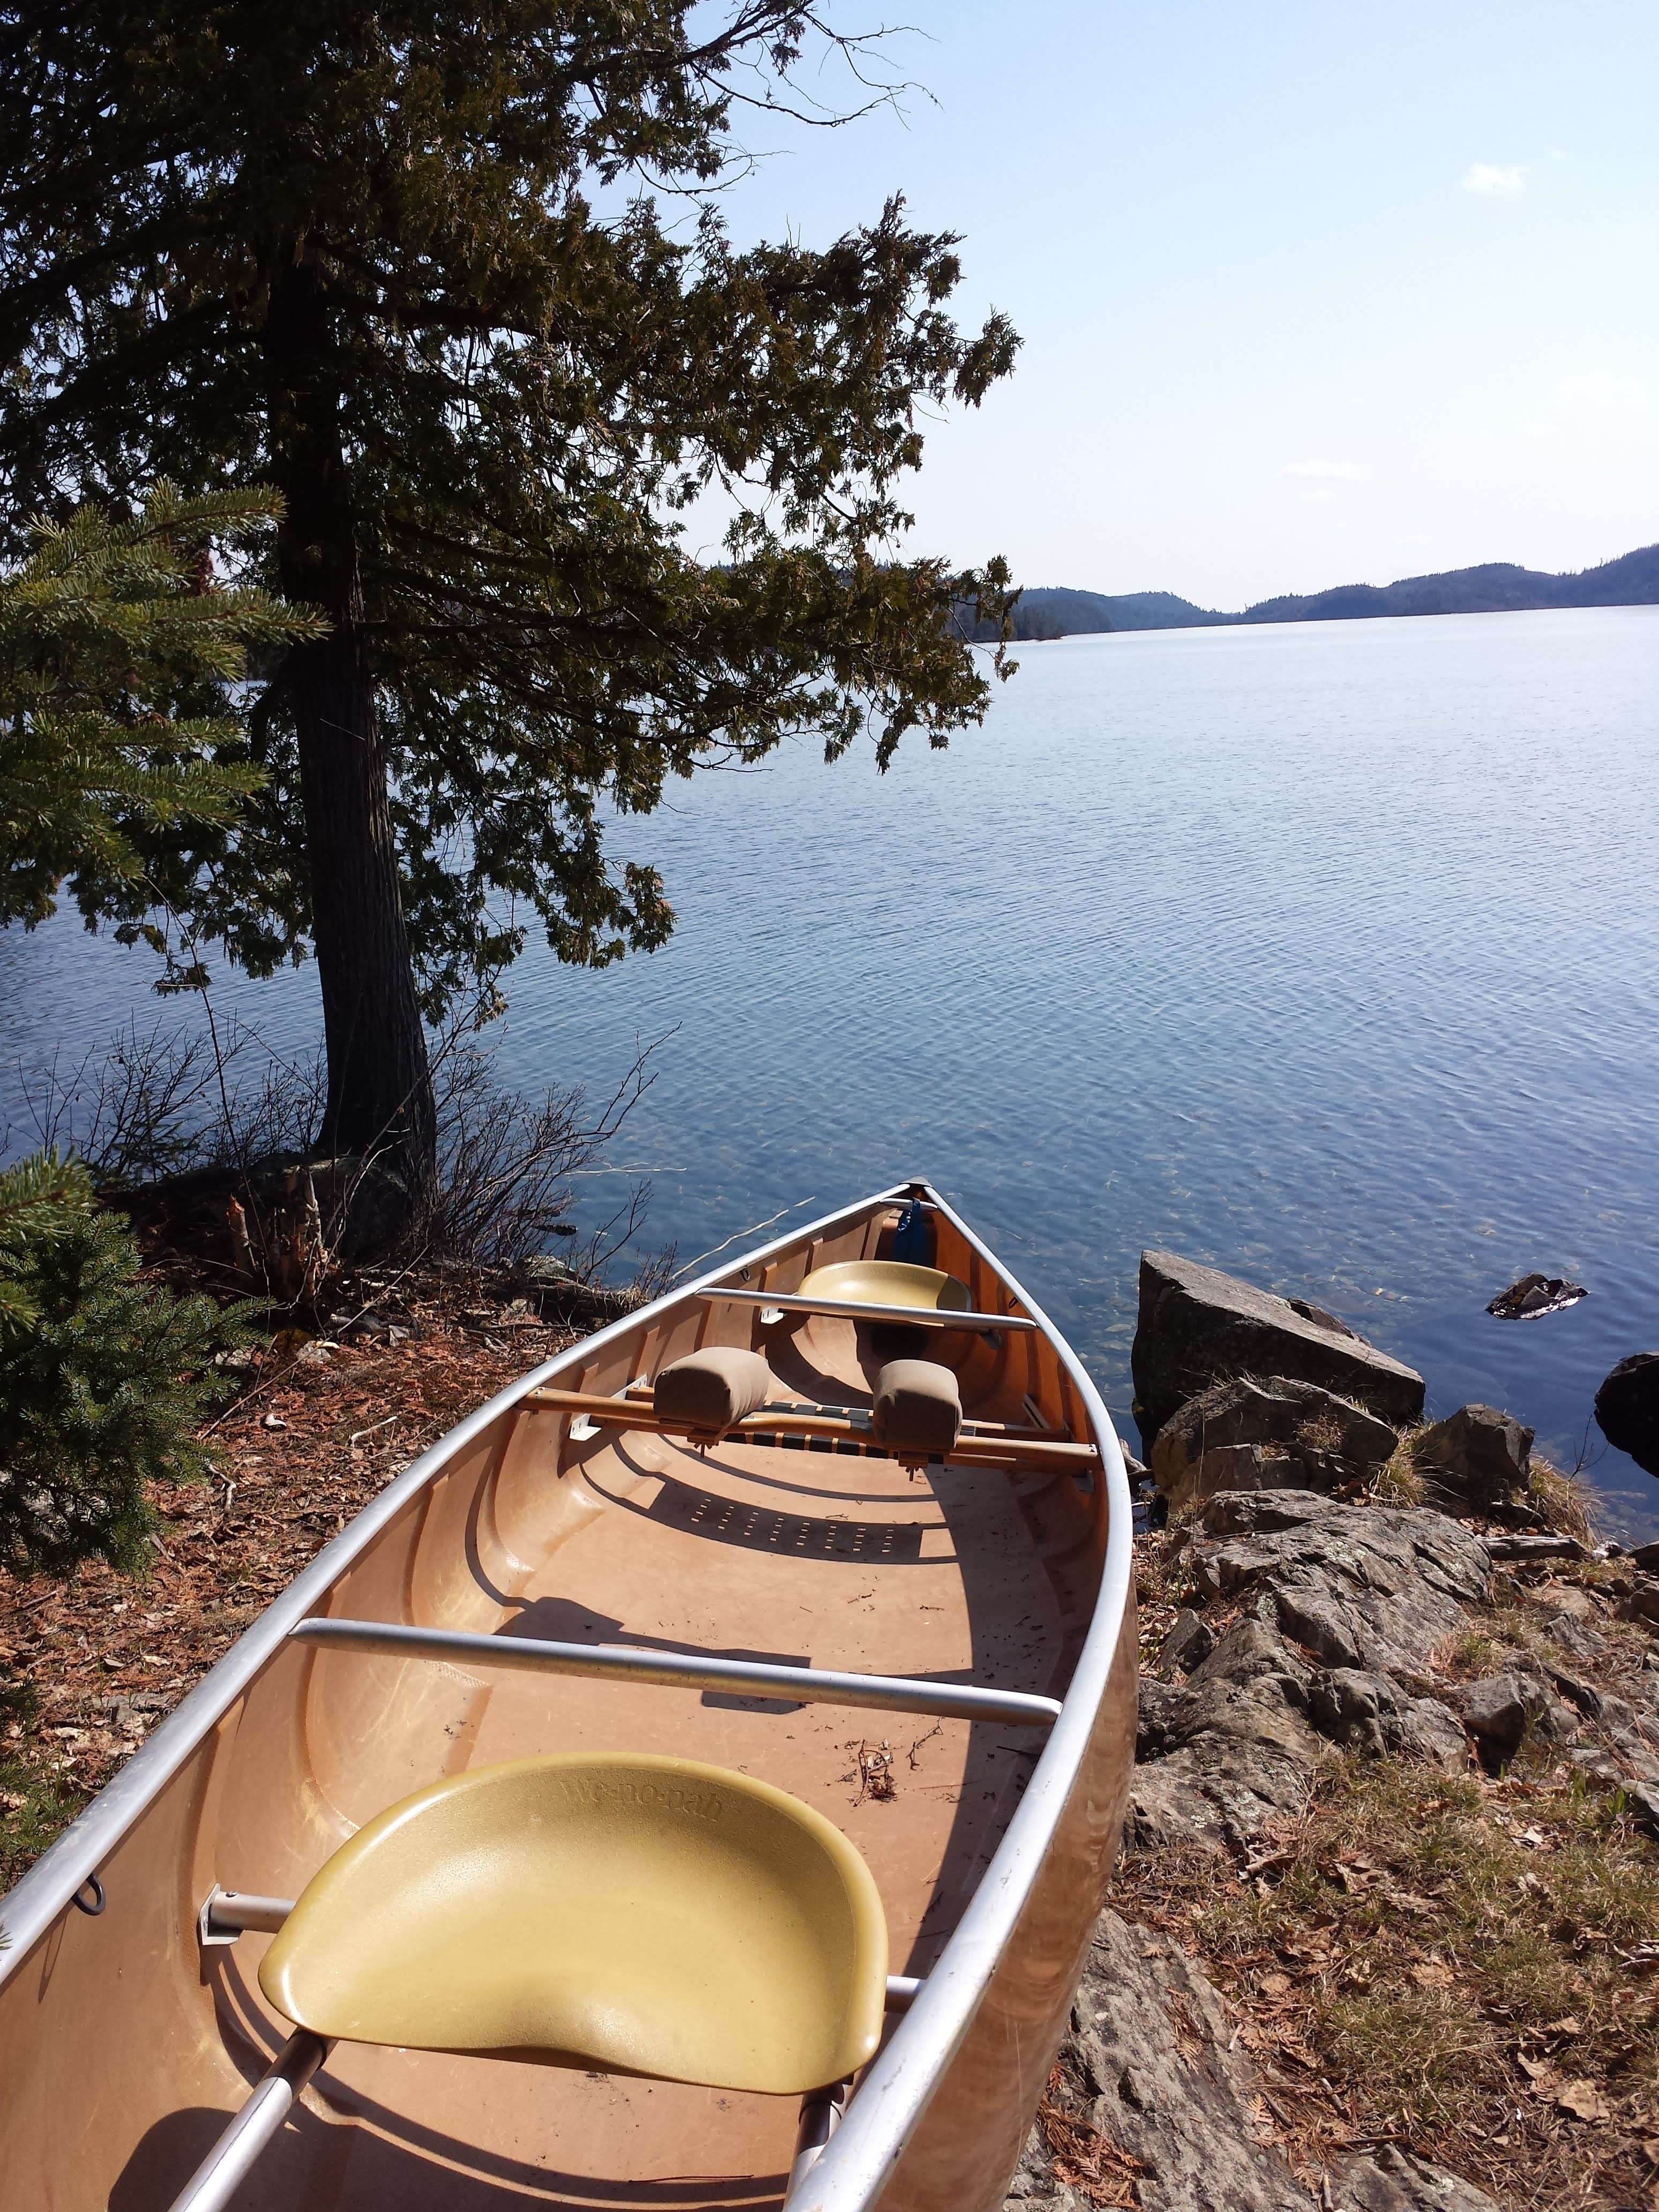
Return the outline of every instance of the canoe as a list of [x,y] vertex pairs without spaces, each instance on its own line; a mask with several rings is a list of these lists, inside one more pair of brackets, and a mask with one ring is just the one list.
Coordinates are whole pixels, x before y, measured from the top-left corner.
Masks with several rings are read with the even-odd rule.
[[46,2212],[424,2212],[547,2206],[675,2212],[974,2212],[1000,2204],[1046,2081],[1117,1845],[1133,1757],[1136,1662],[1129,1492],[1114,1426],[1079,1359],[988,1247],[927,1184],[887,1189],[754,1250],[570,1347],[480,1407],[394,1480],[270,1606],[0,1905],[0,2201]]

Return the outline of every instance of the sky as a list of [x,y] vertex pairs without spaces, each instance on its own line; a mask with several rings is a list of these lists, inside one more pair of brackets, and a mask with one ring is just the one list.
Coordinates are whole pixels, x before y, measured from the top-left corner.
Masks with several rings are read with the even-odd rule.
[[[1502,559],[1552,570],[1582,568],[1659,539],[1659,5],[1649,0],[1405,0],[1382,9],[1348,0],[910,0],[887,50],[897,73],[917,82],[902,106],[828,133],[757,118],[744,137],[763,157],[727,206],[739,240],[793,233],[816,245],[877,216],[888,193],[902,190],[917,224],[963,234],[963,318],[1005,310],[1024,340],[1016,373],[982,407],[938,425],[911,494],[915,547],[965,562],[1004,552],[1020,581],[1117,592],[1166,588],[1212,607]],[[841,0],[838,27],[872,28],[884,18]]]

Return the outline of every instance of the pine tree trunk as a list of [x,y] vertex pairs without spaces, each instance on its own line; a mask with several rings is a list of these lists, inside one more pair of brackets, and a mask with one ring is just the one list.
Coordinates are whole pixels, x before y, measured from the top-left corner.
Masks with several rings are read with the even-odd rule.
[[436,1186],[435,1115],[430,1070],[414,981],[390,813],[387,769],[366,630],[357,542],[335,392],[328,387],[326,307],[316,267],[304,260],[274,289],[264,343],[283,386],[277,421],[278,479],[288,505],[277,552],[283,596],[319,606],[332,625],[328,637],[291,652],[278,678],[297,741],[315,954],[323,1005],[328,1079],[322,1142],[327,1152],[369,1158],[394,1176],[400,1192],[379,1176],[352,1242],[384,1243],[420,1218]]

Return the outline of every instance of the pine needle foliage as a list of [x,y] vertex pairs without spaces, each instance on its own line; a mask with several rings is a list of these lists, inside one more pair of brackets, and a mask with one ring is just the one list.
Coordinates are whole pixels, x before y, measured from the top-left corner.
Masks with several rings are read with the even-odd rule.
[[194,828],[230,836],[243,805],[267,780],[248,753],[238,702],[252,653],[266,654],[321,631],[321,623],[243,580],[215,578],[214,544],[244,546],[281,517],[281,498],[258,487],[185,499],[166,482],[155,485],[137,513],[124,517],[84,504],[62,523],[38,522],[28,556],[0,578],[0,922],[33,926],[55,911],[55,893],[67,877],[88,914],[116,898],[137,911],[153,902],[145,880],[145,848]]
[[[193,485],[274,482],[289,502],[269,573],[283,593],[330,614],[331,643],[283,655],[255,709],[255,756],[269,773],[249,836],[161,841],[167,896],[254,974],[314,949],[331,1024],[331,1127],[361,1123],[340,1097],[396,1054],[374,1028],[410,963],[428,1018],[500,971],[538,925],[562,959],[595,965],[665,941],[674,917],[655,868],[607,851],[606,824],[653,809],[675,776],[762,757],[788,736],[815,737],[832,759],[867,735],[878,766],[911,732],[936,746],[984,714],[990,690],[968,627],[1004,635],[1013,592],[1000,559],[968,568],[908,550],[904,481],[919,467],[929,416],[979,401],[1011,369],[1018,340],[1003,315],[963,330],[946,310],[963,274],[955,234],[915,228],[878,184],[838,238],[738,246],[721,196],[746,165],[743,125],[781,111],[833,127],[881,100],[879,49],[799,0],[429,0],[360,4],[20,0],[0,9],[0,491],[25,506],[125,489],[137,470]],[[397,848],[374,913],[334,913],[324,874],[361,876],[388,835]],[[683,520],[706,496],[730,526],[708,550]],[[387,945],[386,969],[354,967],[347,936]]]
[[204,1449],[195,1433],[205,1407],[224,1388],[210,1358],[216,1347],[243,1341],[249,1332],[241,1310],[222,1310],[204,1296],[178,1297],[140,1283],[138,1251],[124,1219],[98,1205],[85,1167],[47,1152],[0,1171],[0,1559],[15,1571],[63,1570],[91,1555],[127,1570],[142,1565],[153,1522],[148,1486],[195,1478],[203,1470]]
[[33,1271],[32,1254],[65,1233],[76,1212],[92,1200],[92,1181],[84,1165],[71,1158],[61,1158],[54,1150],[27,1158],[0,1175],[0,1336],[31,1327],[39,1320],[39,1308],[27,1279]]

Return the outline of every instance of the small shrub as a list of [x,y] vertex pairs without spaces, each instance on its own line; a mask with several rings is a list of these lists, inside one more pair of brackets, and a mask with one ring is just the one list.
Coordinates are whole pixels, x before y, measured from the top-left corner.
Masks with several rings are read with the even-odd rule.
[[1421,1505],[1426,1492],[1424,1480],[1414,1462],[1414,1438],[1409,1435],[1403,1437],[1390,1458],[1380,1467],[1371,1484],[1371,1495],[1375,1503],[1388,1507],[1407,1508]]
[[1475,1680],[1494,1672],[1510,1655],[1509,1646],[1498,1637],[1483,1627],[1469,1627],[1456,1634],[1446,1656],[1447,1668],[1458,1680]]
[[1304,1417],[1297,1426],[1297,1441],[1309,1450],[1328,1454],[1340,1452],[1344,1437],[1343,1425],[1336,1416],[1328,1412],[1319,1412]]
[[63,1570],[91,1555],[127,1570],[139,1565],[153,1520],[144,1495],[148,1483],[191,1479],[201,1471],[204,1451],[193,1434],[207,1403],[228,1386],[209,1363],[215,1346],[245,1341],[248,1333],[241,1310],[222,1311],[204,1296],[178,1298],[140,1284],[138,1253],[124,1220],[98,1206],[85,1169],[48,1152],[0,1171],[0,1274],[7,1296],[0,1309],[0,1559],[17,1571]]
[[1583,1486],[1575,1478],[1534,1455],[1528,1464],[1528,1496],[1553,1530],[1572,1538],[1588,1547],[1595,1541]]

